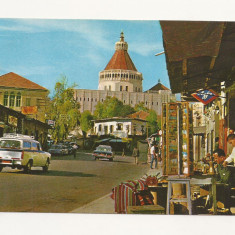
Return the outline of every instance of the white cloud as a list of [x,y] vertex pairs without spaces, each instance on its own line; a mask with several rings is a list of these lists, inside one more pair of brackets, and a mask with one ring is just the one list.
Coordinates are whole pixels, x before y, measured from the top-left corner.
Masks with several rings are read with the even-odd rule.
[[6,26],[0,26],[0,30],[5,31],[3,30],[10,31],[20,31],[29,33],[40,32],[45,32],[61,30],[71,32],[79,33],[79,36],[88,41],[93,45],[99,48],[106,49],[110,49],[112,46],[108,40],[106,40],[104,35],[108,32],[102,28],[102,26],[94,23],[94,21],[90,21],[90,22],[82,20],[46,20],[42,19],[38,20],[30,19],[21,19],[17,20],[13,20]]
[[19,74],[21,76],[29,76],[37,74],[38,75],[44,75],[44,74],[49,72],[47,71],[54,72],[58,70],[52,66],[43,66],[45,65],[39,66],[27,66],[29,67],[18,65],[13,65],[9,67],[5,66],[4,65],[4,70],[0,70],[0,73],[3,74],[10,72],[13,72]]
[[129,50],[136,53],[141,55],[143,56],[154,55],[159,52],[161,52],[165,49],[163,49],[163,45],[159,43],[148,43],[138,42],[134,42],[132,43],[131,44],[131,49],[129,46]]

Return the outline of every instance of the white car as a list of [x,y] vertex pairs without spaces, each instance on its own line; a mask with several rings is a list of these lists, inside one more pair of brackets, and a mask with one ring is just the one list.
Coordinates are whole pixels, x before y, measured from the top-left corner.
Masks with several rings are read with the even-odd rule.
[[20,169],[23,169],[25,172],[30,173],[32,167],[42,167],[43,171],[47,173],[51,158],[51,154],[43,151],[39,142],[35,140],[30,136],[18,134],[14,134],[10,133],[11,134],[5,134],[0,140],[0,173],[4,167],[8,167]]

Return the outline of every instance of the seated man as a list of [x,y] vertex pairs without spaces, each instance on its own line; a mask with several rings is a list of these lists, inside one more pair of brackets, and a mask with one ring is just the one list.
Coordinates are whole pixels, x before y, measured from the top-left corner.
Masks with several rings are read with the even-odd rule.
[[221,182],[219,183],[230,184],[230,179],[231,173],[227,168],[223,166],[223,164],[226,158],[225,155],[224,151],[222,149],[218,149],[213,152],[214,162],[216,163],[217,181]]
[[225,160],[223,164],[225,166],[229,163],[233,162],[233,163],[235,167],[235,134],[231,134],[229,135],[228,135],[227,139],[228,143],[232,145],[233,148],[231,153]]

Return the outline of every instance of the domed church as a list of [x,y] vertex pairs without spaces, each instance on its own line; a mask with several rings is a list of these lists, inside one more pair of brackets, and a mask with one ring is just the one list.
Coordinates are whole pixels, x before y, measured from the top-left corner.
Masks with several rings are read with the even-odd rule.
[[128,53],[128,43],[125,41],[123,32],[121,32],[120,39],[119,41],[115,43],[115,51],[112,57],[103,71],[99,72],[99,81],[98,90],[75,89],[75,98],[80,104],[80,111],[83,112],[88,109],[93,115],[96,106],[98,102],[103,102],[107,96],[116,97],[125,104],[133,107],[137,104],[143,102],[148,109],[155,110],[158,115],[161,115],[161,109],[162,103],[176,100],[176,96],[171,93],[171,90],[161,84],[159,79],[158,84],[154,86],[150,89],[144,92],[143,91],[142,80],[143,82],[143,77],[142,73],[137,70],[131,58]]
[[115,43],[115,52],[107,65],[104,70],[99,73],[99,85],[98,90],[120,91],[135,92],[142,92],[142,79],[143,81],[142,73],[138,72],[128,53],[128,44],[124,40],[124,33],[122,32],[120,37],[120,41]]

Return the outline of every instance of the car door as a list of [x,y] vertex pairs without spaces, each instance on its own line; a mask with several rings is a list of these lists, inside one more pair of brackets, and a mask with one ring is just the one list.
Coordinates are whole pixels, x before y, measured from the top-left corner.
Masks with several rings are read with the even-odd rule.
[[33,166],[40,166],[40,155],[38,149],[37,142],[33,141],[32,142],[31,146],[32,154],[33,162]]

